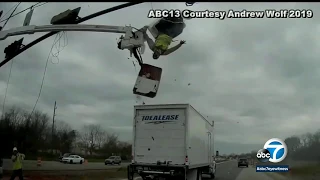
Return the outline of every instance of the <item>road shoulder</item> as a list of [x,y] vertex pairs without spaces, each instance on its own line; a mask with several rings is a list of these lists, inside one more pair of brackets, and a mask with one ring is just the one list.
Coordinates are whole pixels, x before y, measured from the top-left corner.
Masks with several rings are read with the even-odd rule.
[[250,179],[255,180],[274,180],[265,173],[256,172],[256,169],[254,167],[250,166],[247,168],[243,168],[243,169],[235,180],[246,180]]

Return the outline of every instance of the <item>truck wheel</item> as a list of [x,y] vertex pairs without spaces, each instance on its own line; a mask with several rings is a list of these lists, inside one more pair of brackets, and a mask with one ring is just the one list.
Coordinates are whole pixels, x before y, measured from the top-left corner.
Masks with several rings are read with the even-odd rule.
[[73,164],[73,162],[74,161],[70,160],[70,164]]
[[202,180],[202,173],[200,169],[197,169],[197,180]]
[[210,179],[215,179],[215,174],[213,173],[211,174],[210,175]]

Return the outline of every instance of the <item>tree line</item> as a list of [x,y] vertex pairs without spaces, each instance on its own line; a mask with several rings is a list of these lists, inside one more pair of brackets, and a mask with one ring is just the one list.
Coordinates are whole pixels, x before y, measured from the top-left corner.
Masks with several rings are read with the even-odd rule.
[[47,114],[37,110],[31,114],[28,112],[18,107],[12,107],[0,116],[0,128],[1,156],[5,158],[11,156],[12,150],[13,147],[17,147],[19,151],[24,153],[31,158],[35,158],[39,156],[44,156],[53,158],[57,158],[58,155],[65,153],[73,153],[89,157],[105,158],[111,155],[120,155],[124,159],[131,157],[131,144],[119,140],[117,134],[108,132],[99,125],[85,125],[79,130],[74,129],[67,123],[63,121],[55,121],[54,126],[53,127],[52,120]]
[[[288,149],[287,154],[285,161],[291,159],[289,160],[300,161],[313,161],[320,162],[320,154],[317,152],[320,152],[320,130],[317,131],[313,133],[307,133],[300,135],[293,135],[289,137],[287,137],[284,141],[286,144]],[[249,157],[253,159],[256,159],[257,150],[254,150],[249,153],[245,153],[237,155],[239,157]]]
[[316,161],[320,162],[320,153],[319,155],[320,149],[320,130],[317,131],[313,133],[306,133],[302,135],[298,136],[296,135],[286,138],[285,140],[286,146],[287,144],[288,152],[287,157],[297,161]]

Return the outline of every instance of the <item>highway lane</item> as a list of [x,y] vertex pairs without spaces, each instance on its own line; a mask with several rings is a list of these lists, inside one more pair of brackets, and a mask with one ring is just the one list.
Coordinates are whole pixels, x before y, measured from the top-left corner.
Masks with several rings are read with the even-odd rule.
[[[213,180],[274,180],[264,173],[257,173],[256,174],[255,169],[252,165],[248,168],[244,167],[245,168],[238,168],[237,163],[237,161],[226,161],[228,162],[223,162],[218,164],[217,167],[217,171],[216,178]],[[203,180],[209,180],[211,179],[207,177],[209,176],[204,175],[203,178]],[[139,178],[135,178],[135,180],[142,180],[142,179],[138,177]],[[127,180],[125,179],[119,179],[122,180]]]
[[[217,164],[216,175],[216,176],[215,180],[235,180],[244,168],[238,168],[237,163],[237,161],[233,161],[228,161]],[[206,176],[203,177],[206,179],[207,179]]]
[[[226,161],[228,162],[217,163],[217,171],[215,180],[246,180],[250,179],[267,180],[273,180],[272,176],[270,176],[265,173],[259,173],[255,172],[255,169],[252,165],[248,168],[237,168],[237,161]],[[42,166],[40,167],[37,166],[37,161],[25,160],[24,163],[24,169],[33,171],[37,170],[44,171],[53,171],[51,172],[58,171],[56,172],[63,171],[75,171],[73,172],[84,170],[101,170],[113,168],[118,168],[121,167],[117,165],[109,165],[107,166],[103,163],[91,162],[93,163],[88,162],[88,164],[64,164],[59,162],[51,161],[42,161]],[[4,162],[4,170],[12,170],[12,162],[7,158]],[[205,174],[203,178],[205,180],[210,180]],[[130,163],[122,163],[121,166],[125,166],[126,166]],[[141,180],[138,177],[137,180]]]
[[[269,176],[265,173],[257,173],[254,166],[249,166],[249,168],[243,167],[238,168],[237,163],[237,161],[236,161],[232,160],[234,161],[230,161],[222,162],[217,164],[217,171],[216,176],[214,180],[275,180]],[[203,180],[210,180],[207,175],[203,175]],[[137,178],[134,180],[141,180],[141,178]]]
[[243,169],[239,174],[235,180],[252,180],[250,179],[254,180],[252,179],[259,180],[273,180],[275,179],[271,178],[272,177],[266,174],[268,173],[256,172],[256,171],[255,167],[248,167],[250,168]]
[[[244,167],[242,167],[238,168],[237,163],[237,161],[226,161],[228,162],[224,162],[217,165],[217,172],[215,180],[274,180],[274,179],[270,177],[273,177],[266,174],[268,173],[257,173],[255,169],[255,166],[249,166],[248,168]],[[208,178],[204,178],[202,179],[206,179]]]
[[[106,165],[102,162],[89,162],[86,164],[66,164],[55,161],[42,161],[41,165],[39,168],[37,165],[37,161],[33,160],[25,160],[23,163],[23,169],[26,170],[30,170],[35,171],[33,170],[51,171],[60,170],[58,171],[65,170],[101,170],[115,168],[124,167],[128,165],[130,163],[122,163],[121,166],[115,165]],[[3,170],[12,170],[12,161],[9,159],[4,159],[3,166]]]

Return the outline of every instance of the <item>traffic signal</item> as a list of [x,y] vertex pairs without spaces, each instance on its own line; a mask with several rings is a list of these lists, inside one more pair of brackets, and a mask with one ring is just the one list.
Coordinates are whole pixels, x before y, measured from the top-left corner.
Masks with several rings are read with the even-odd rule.
[[195,3],[197,2],[186,2],[186,6],[191,6]]
[[67,10],[55,16],[51,19],[51,23],[52,25],[63,24],[72,24],[77,20],[81,7],[79,7],[73,10]]
[[4,49],[5,57],[6,58],[7,58],[14,55],[18,50],[20,50],[24,38],[19,39],[21,40],[15,41],[8,46]]

